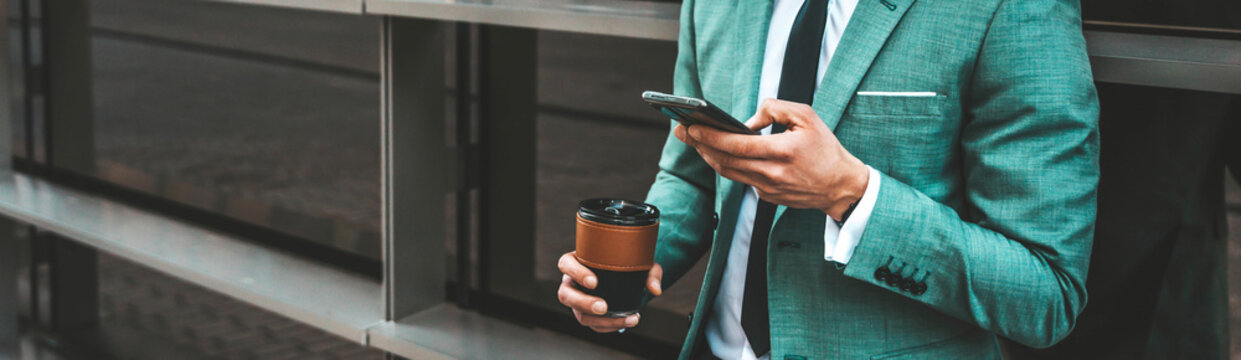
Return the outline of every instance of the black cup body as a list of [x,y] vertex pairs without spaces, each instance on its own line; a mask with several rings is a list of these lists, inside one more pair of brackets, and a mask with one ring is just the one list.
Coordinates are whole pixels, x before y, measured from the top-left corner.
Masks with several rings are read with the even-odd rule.
[[625,317],[637,313],[640,307],[641,303],[647,292],[645,288],[645,281],[648,275],[648,271],[619,272],[592,268],[588,266],[598,279],[596,289],[580,288],[587,294],[601,298],[608,304],[608,311],[605,315],[611,317]]

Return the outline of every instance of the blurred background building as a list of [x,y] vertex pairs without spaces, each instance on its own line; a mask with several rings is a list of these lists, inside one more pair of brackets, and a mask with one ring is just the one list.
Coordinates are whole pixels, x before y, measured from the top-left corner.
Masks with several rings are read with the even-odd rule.
[[[619,0],[517,0],[440,2],[425,0],[7,0],[9,100],[5,133],[13,173],[0,182],[0,301],[0,359],[166,359],[557,358],[663,358],[674,356],[687,328],[703,270],[701,265],[643,312],[643,325],[625,334],[595,334],[579,326],[553,295],[560,280],[555,259],[573,247],[573,214],[578,200],[601,196],[642,199],[652,179],[669,124],[639,101],[642,90],[671,90],[678,3]],[[1195,7],[1180,15],[1159,12],[1160,2],[1100,4],[1085,7],[1087,36],[1102,100],[1105,162],[1110,130],[1137,124],[1241,121],[1241,8],[1219,2],[1221,8]],[[1241,189],[1218,169],[1210,173],[1225,190],[1218,213],[1227,215],[1227,298],[1232,357],[1241,356]],[[1200,96],[1214,99],[1217,106],[1181,117],[1174,111],[1110,111],[1134,107],[1134,99],[1170,99],[1166,109]],[[1241,137],[1232,133],[1203,150],[1174,152],[1215,159]],[[1151,146],[1195,147],[1192,141]]]

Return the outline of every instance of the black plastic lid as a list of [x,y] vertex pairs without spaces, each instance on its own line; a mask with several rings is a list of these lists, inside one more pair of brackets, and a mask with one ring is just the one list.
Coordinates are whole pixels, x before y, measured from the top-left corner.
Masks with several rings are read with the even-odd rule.
[[630,226],[641,226],[655,224],[659,217],[659,211],[655,206],[641,202],[627,200],[598,198],[580,201],[578,214],[588,220],[606,224]]

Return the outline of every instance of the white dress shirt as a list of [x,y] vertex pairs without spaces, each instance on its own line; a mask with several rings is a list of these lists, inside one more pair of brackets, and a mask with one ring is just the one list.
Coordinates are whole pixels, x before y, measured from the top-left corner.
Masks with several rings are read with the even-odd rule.
[[[719,291],[705,325],[705,336],[713,354],[722,359],[757,359],[742,328],[740,321],[748,256],[758,201],[757,192],[748,186],[741,202],[738,219]],[[805,0],[775,0],[768,32],[758,95],[759,104],[764,99],[777,97],[784,56],[792,25]],[[879,188],[880,175],[873,169],[869,169],[870,175],[866,190],[852,214],[841,227],[828,215],[824,232],[825,260],[847,265],[873,209]],[[828,16],[819,61],[816,84],[821,83],[831,58],[857,4],[857,0],[831,0],[828,5]],[[770,134],[770,127],[762,131],[764,135]],[[769,358],[765,354],[761,359]]]

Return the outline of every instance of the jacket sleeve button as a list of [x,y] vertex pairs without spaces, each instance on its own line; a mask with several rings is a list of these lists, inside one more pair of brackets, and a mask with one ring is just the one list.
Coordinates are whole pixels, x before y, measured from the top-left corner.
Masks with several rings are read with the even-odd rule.
[[877,269],[874,273],[874,277],[877,281],[881,282],[885,282],[890,275],[889,269],[885,266]]
[[713,213],[712,220],[712,228],[714,229],[718,229],[719,220],[719,216],[718,213]]
[[927,288],[928,288],[926,283],[924,282],[920,282],[915,284],[914,284],[912,289],[911,292],[913,295],[920,295],[926,292]]
[[900,282],[899,286],[900,290],[904,291],[909,292],[915,287],[915,284],[913,280],[907,278]]
[[903,280],[906,280],[903,276],[894,273],[887,277],[886,282],[889,286],[898,287]]

